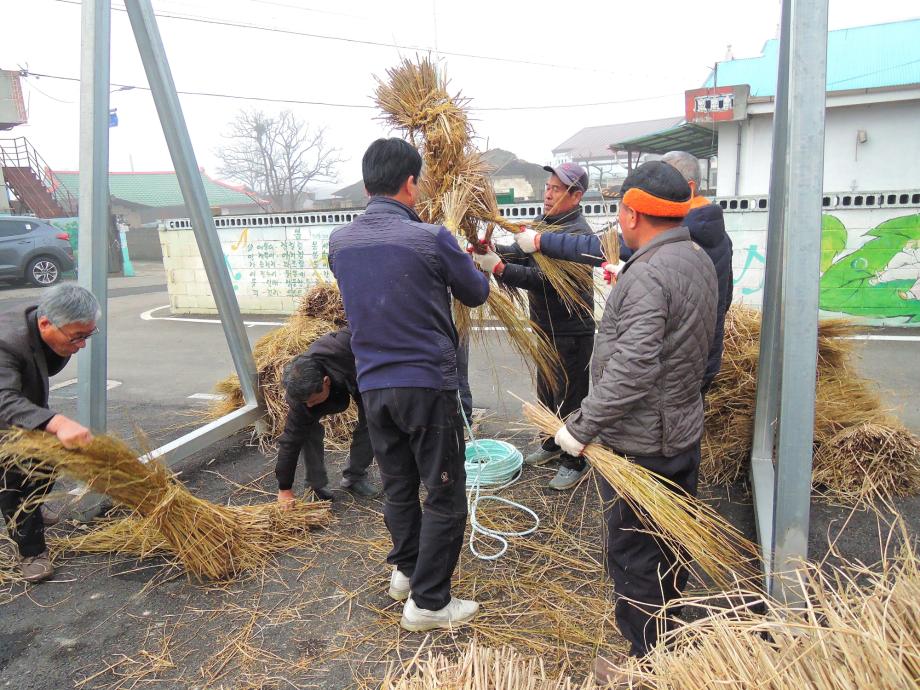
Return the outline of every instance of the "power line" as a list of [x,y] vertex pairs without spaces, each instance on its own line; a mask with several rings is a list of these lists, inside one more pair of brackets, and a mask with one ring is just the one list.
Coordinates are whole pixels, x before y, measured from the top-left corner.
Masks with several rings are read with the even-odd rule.
[[[175,14],[166,12],[155,12],[156,17],[234,28],[246,29],[286,35],[364,45],[381,48],[433,52],[433,48],[426,46],[415,46],[375,41],[299,31],[292,29],[285,29],[231,21],[217,18]],[[438,54],[454,57],[513,64],[596,73],[614,76],[622,76],[610,71],[560,64],[449,51],[439,50]],[[80,0],[53,0],[62,4],[81,6]],[[126,12],[126,8],[112,6],[112,10]]]
[[[376,105],[366,104],[344,103],[246,95],[211,92],[176,90],[179,95],[210,97],[298,105],[310,105],[345,108],[362,109],[376,109]],[[660,99],[678,95],[674,93],[601,102],[573,104],[562,104],[519,106],[471,107],[469,111],[482,112],[566,109],[614,105]],[[20,75],[24,77],[48,78],[72,82],[80,82],[79,78],[35,72],[30,70],[21,70]],[[111,86],[127,90],[135,90],[150,91],[149,87],[145,86],[112,82]]]

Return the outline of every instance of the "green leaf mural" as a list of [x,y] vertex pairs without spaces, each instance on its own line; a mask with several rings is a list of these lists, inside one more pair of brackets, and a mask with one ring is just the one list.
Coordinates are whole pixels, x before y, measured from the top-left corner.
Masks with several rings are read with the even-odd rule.
[[[912,247],[920,247],[920,214],[889,219],[866,233],[873,238],[854,252],[845,255],[829,265],[823,273],[820,284],[820,307],[825,310],[847,313],[867,318],[904,318],[909,323],[920,323],[920,301],[908,293],[916,281],[916,277],[882,281],[881,276],[894,257]],[[839,245],[840,220],[826,215],[822,225],[822,270],[825,266],[826,254]]]
[[828,215],[822,215],[821,253],[820,272],[823,274],[832,264],[835,257],[846,248],[847,238],[846,226],[836,217]]

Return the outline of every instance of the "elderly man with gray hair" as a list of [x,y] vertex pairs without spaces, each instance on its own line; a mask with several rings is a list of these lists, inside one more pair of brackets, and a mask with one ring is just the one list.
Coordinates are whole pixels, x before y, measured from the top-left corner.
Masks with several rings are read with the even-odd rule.
[[[40,429],[56,435],[65,447],[79,447],[93,440],[90,431],[75,421],[48,408],[49,378],[62,370],[72,356],[86,345],[87,339],[97,332],[96,324],[101,314],[98,302],[90,291],[69,282],[48,290],[37,305],[0,310],[0,430],[16,427],[31,430]],[[37,582],[50,578],[54,573],[45,543],[42,515],[34,500],[43,497],[50,489],[50,482],[31,477],[16,468],[5,468],[0,475],[0,505],[10,536],[19,549],[21,574],[26,581]]]

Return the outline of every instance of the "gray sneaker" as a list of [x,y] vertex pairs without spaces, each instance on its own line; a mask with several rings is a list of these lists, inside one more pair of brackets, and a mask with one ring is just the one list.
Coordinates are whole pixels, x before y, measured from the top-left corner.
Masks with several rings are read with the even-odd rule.
[[546,450],[541,447],[535,451],[527,455],[524,459],[524,463],[531,466],[540,466],[558,458],[561,454],[561,449],[553,451]]
[[549,483],[549,487],[555,490],[565,490],[574,487],[588,471],[589,467],[587,463],[582,470],[571,469],[564,466],[560,467],[556,475]]

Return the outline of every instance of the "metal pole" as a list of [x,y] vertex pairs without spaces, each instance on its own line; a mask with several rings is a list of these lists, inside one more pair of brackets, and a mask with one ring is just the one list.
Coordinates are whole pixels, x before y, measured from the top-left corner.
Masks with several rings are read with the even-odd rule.
[[110,63],[110,0],[83,0],[82,17],[80,128],[80,182],[78,260],[78,283],[93,293],[99,302],[102,313],[98,323],[99,330],[78,357],[78,391],[77,416],[80,422],[96,433],[105,433],[106,427],[108,230],[109,222],[109,185],[108,180],[109,130],[108,126]]
[[784,215],[786,200],[786,174],[788,159],[789,59],[791,0],[784,0],[781,7],[780,38],[773,128],[771,172],[768,205],[768,226],[761,331],[751,463],[751,481],[754,495],[755,517],[768,588],[771,569],[774,484],[775,480],[773,463],[775,426],[778,414],[780,373],[782,362],[779,327],[783,300],[780,291],[783,273]]
[[126,0],[125,4],[184,199],[189,210],[194,232],[246,403],[251,405],[260,404],[256,368],[236,297],[234,293],[201,177],[152,7],[149,0]]
[[781,324],[783,362],[780,385],[781,394],[779,415],[773,527],[773,577],[770,584],[770,594],[789,603],[799,603],[805,599],[796,579],[786,574],[807,556],[813,446],[820,266],[822,196],[823,192],[828,0],[793,0],[790,22],[790,46],[787,191],[784,215],[785,269],[782,278],[783,305]]

